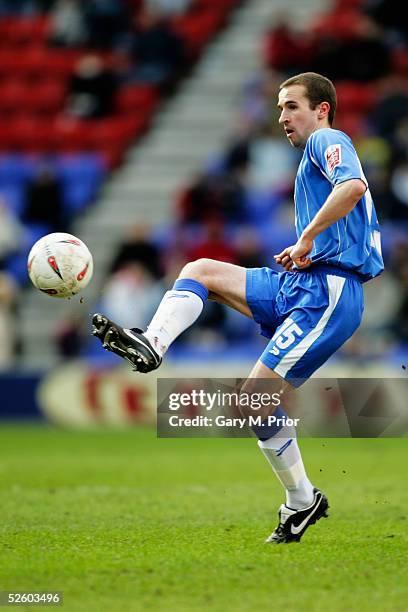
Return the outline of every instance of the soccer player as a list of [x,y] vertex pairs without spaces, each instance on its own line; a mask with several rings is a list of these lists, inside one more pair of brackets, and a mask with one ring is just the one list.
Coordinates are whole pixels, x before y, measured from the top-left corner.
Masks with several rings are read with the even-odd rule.
[[[308,72],[290,78],[280,85],[278,105],[281,112],[279,121],[291,146],[304,150],[296,176],[294,200],[297,242],[274,257],[285,271],[280,273],[268,268],[245,269],[228,263],[207,259],[190,262],[182,269],[173,289],[165,294],[147,330],[124,329],[100,313],[93,316],[93,332],[102,342],[104,347],[126,359],[140,372],[148,372],[158,368],[169,345],[199,317],[207,298],[231,307],[256,321],[270,341],[249,375],[252,384],[261,379],[277,380],[295,387],[313,374],[358,329],[363,313],[363,283],[379,275],[383,269],[378,221],[366,179],[351,140],[345,133],[332,128],[336,107],[336,91],[331,81],[319,74]],[[286,543],[299,540],[308,527],[327,514],[328,502],[324,494],[312,485],[306,474],[296,438],[290,431],[260,427],[255,429],[260,447],[286,491],[286,503],[279,508],[279,525],[266,541],[270,543]]]

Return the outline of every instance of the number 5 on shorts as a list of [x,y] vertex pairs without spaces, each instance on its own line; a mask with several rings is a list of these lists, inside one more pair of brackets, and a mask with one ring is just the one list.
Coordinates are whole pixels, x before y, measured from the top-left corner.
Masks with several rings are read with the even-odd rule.
[[285,349],[292,345],[295,341],[297,337],[303,336],[303,330],[289,317],[285,322],[283,326],[276,332],[271,341],[275,341],[275,345],[269,352],[274,355],[279,355],[280,351]]

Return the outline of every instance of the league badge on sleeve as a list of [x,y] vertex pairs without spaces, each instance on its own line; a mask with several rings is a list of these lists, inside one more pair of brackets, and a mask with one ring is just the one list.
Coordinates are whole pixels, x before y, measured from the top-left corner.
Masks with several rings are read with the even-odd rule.
[[327,147],[325,153],[325,157],[327,169],[329,174],[331,175],[336,167],[340,165],[342,161],[341,148],[341,144],[334,144]]

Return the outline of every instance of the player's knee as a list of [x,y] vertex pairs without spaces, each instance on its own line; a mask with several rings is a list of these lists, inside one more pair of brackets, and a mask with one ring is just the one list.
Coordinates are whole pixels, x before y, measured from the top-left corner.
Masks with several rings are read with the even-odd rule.
[[196,280],[207,286],[209,281],[213,278],[214,274],[214,266],[217,262],[211,259],[206,258],[202,258],[195,261],[190,262],[185,265],[181,271],[179,275],[179,279],[188,278]]

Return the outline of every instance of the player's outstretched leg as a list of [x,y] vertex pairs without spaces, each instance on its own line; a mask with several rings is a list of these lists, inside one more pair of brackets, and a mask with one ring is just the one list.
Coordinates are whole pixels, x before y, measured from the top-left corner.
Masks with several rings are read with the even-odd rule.
[[326,496],[318,489],[314,487],[314,498],[312,504],[305,508],[297,510],[290,508],[286,505],[282,504],[278,512],[279,520],[279,524],[273,533],[267,538],[266,543],[278,544],[282,543],[299,542],[308,527],[316,523],[320,518],[328,516],[327,512],[329,505]]
[[178,279],[172,290],[166,292],[146,332],[136,328],[129,329],[123,328],[103,315],[98,313],[93,316],[92,322],[93,326],[92,331],[93,335],[100,339],[105,349],[115,353],[129,362],[137,372],[146,373],[158,368],[162,362],[162,357],[174,339],[194,322],[201,313],[204,303],[208,296],[208,290],[203,284],[194,279]]
[[247,316],[252,316],[245,299],[246,270],[239,266],[207,259],[201,259],[187,264],[182,270],[172,290],[166,292],[153,318],[145,332],[135,328],[126,330],[100,313],[93,315],[93,334],[100,339],[105,349],[113,352],[127,360],[137,371],[145,373],[153,370],[160,366],[163,356],[173,341],[197,320],[201,313],[205,302],[211,292],[211,298],[234,308]]

